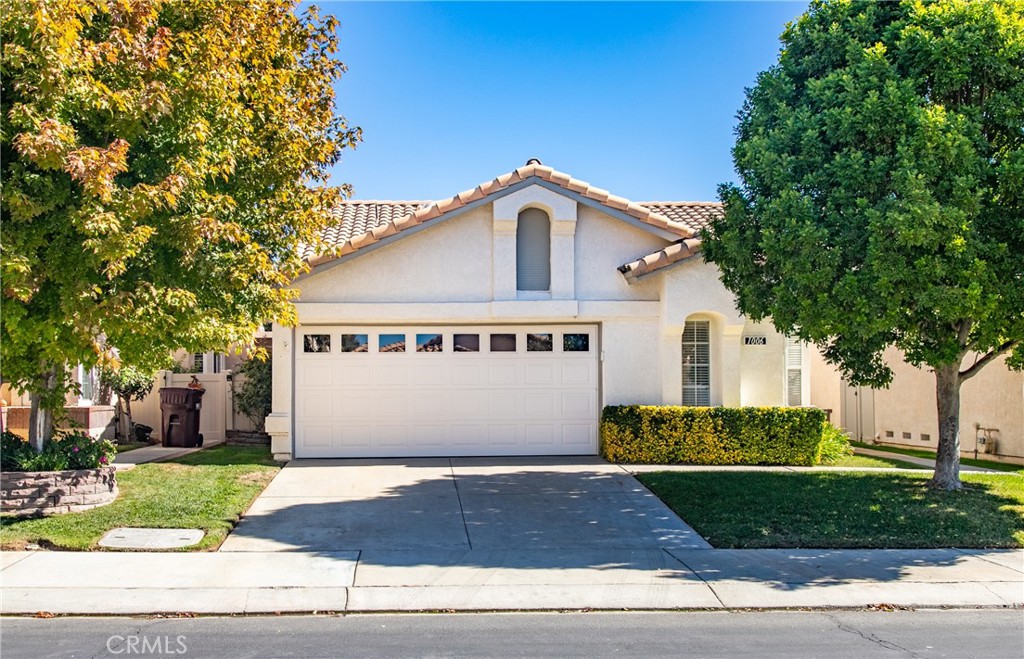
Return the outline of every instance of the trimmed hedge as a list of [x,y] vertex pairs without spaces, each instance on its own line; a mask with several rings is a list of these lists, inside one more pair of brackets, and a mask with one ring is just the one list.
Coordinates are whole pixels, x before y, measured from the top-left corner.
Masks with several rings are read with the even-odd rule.
[[612,462],[644,464],[679,464],[729,465],[736,464],[769,465],[815,465],[820,455],[825,415],[824,411],[814,408],[753,407],[695,407],[630,405],[605,407],[601,421],[601,452],[603,457]]

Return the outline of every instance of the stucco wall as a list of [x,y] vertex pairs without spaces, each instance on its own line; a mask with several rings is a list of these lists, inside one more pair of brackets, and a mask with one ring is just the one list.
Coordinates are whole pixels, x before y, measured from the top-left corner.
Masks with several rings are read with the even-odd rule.
[[747,345],[741,340],[740,345],[740,361],[742,370],[740,400],[743,406],[769,406],[786,404],[785,371],[785,337],[778,333],[770,323],[746,323],[742,337],[766,337],[766,345]]
[[616,268],[665,247],[668,241],[586,206],[580,205],[575,236],[575,271],[577,300],[659,300],[659,284],[655,277],[629,284]]
[[371,302],[376,303],[407,302],[480,301],[491,300],[491,211],[487,205],[448,219],[373,251],[357,255],[335,266],[297,281],[295,285],[301,292],[300,302]]
[[663,365],[659,349],[660,332],[657,319],[639,320],[616,319],[607,321],[602,325],[603,377],[603,404],[608,405],[631,404],[649,404],[662,402],[659,375]]
[[810,404],[816,407],[831,411],[830,421],[835,424],[840,424],[843,384],[834,367],[826,362],[819,350],[812,347],[807,351],[807,357],[809,364],[810,390]]

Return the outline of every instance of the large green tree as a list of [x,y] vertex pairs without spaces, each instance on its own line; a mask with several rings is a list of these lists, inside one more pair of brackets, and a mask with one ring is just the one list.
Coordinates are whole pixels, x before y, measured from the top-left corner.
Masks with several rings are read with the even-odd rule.
[[327,187],[328,169],[361,135],[336,113],[333,85],[345,69],[336,56],[336,21],[312,8],[298,15],[295,0],[228,2],[221,0],[0,0],[2,99],[2,341],[0,345],[4,378],[33,396],[32,440],[40,447],[52,432],[52,415],[73,385],[67,366],[111,361],[114,348],[119,360],[147,370],[164,362],[170,349],[183,348],[198,352],[250,341],[259,323],[268,318],[292,321],[290,281],[303,268],[298,246],[316,243],[327,207],[348,190]]
[[910,363],[935,371],[939,446],[933,485],[945,489],[959,488],[959,405],[961,384],[1004,354],[1012,368],[1022,366],[1024,329],[1024,4],[1021,0],[953,1],[816,2],[784,31],[778,63],[760,75],[740,112],[733,158],[741,183],[719,188],[727,212],[705,235],[704,258],[720,267],[724,284],[737,295],[739,309],[755,319],[770,317],[778,329],[817,344],[852,383],[886,386],[893,375],[882,358],[885,348],[896,345]]

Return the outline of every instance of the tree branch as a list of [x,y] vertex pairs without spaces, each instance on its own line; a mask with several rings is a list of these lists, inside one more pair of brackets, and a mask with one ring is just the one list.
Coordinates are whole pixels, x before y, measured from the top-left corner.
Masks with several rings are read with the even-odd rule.
[[1014,348],[1020,341],[1015,339],[1004,343],[977,360],[972,366],[965,370],[960,372],[961,381],[965,381],[975,375],[986,365],[1001,355]]

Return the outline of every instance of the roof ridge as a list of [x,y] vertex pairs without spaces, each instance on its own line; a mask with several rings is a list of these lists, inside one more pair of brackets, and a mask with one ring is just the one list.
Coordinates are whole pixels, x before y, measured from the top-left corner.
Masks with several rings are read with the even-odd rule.
[[718,201],[637,201],[636,203],[647,205],[709,205],[707,206],[716,205],[722,205],[722,202]]
[[418,225],[426,223],[505,189],[533,178],[539,178],[617,212],[630,216],[644,223],[677,235],[682,239],[693,238],[699,233],[692,227],[624,198],[541,164],[532,159],[528,164],[445,199],[435,201],[401,217],[393,217],[388,222],[371,227],[359,235],[350,237],[339,244],[329,253],[311,256],[308,260],[309,266],[314,267],[347,255]]
[[373,199],[345,199],[338,202],[342,204],[393,204],[397,205],[426,204],[435,203],[435,200],[395,200]]

